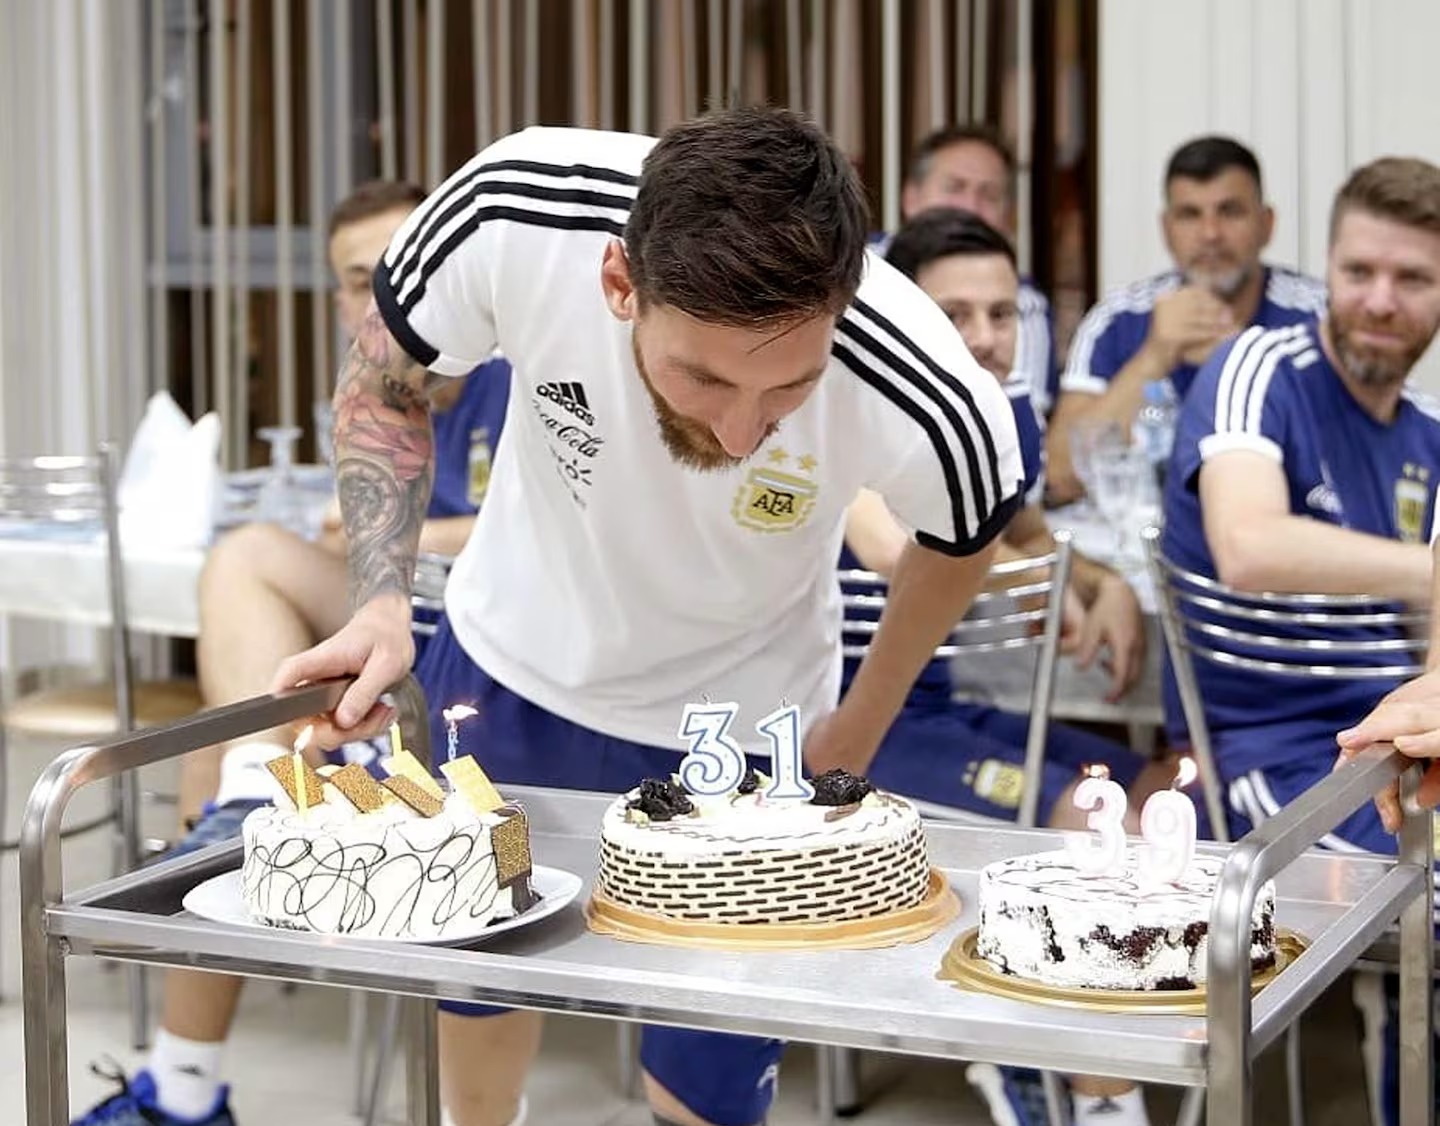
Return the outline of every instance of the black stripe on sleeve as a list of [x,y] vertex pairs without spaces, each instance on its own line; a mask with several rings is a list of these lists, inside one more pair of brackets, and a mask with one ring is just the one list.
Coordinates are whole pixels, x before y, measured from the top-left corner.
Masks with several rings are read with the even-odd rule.
[[397,303],[403,315],[408,315],[425,295],[429,281],[448,257],[471,236],[482,223],[498,220],[571,231],[600,231],[619,237],[623,234],[624,224],[602,215],[573,215],[544,212],[508,205],[492,205],[478,209],[469,221],[457,228],[436,250],[425,266],[419,282],[405,298]]
[[1018,491],[997,505],[969,538],[962,542],[953,543],[922,531],[916,532],[916,542],[922,546],[953,557],[961,557],[975,554],[984,548],[1001,533],[1023,506],[1024,502],[1023,492]]
[[[990,482],[996,499],[1004,495],[1000,486],[998,457],[989,428],[970,391],[958,377],[938,363],[894,324],[871,306],[857,298],[852,302],[853,308],[880,327],[909,351],[929,372],[962,401],[976,421],[990,471]],[[899,364],[892,361],[897,370],[902,370]],[[937,395],[937,399],[943,402],[943,398]]]
[[[966,494],[961,486],[959,469],[955,457],[940,426],[922,405],[861,358],[837,337],[832,347],[832,353],[857,376],[910,417],[928,437],[935,452],[951,503],[955,541],[951,543],[930,533],[917,533],[917,541],[952,555],[970,554],[984,546],[993,535],[988,529],[994,513],[980,519],[975,534],[971,534],[964,508]],[[1008,506],[1006,502],[997,506],[996,512]],[[978,514],[981,507],[977,497],[976,509]]]
[[391,335],[414,361],[427,368],[431,367],[439,356],[439,352],[414,330],[400,307],[390,283],[388,273],[382,269],[377,269],[373,275],[373,289],[377,307]]
[[[411,230],[389,269],[396,274],[395,289],[403,288],[403,274],[409,272],[413,263],[423,252],[423,245],[439,230],[444,228],[479,193],[475,190],[486,174],[513,171],[554,177],[558,180],[588,179],[628,186],[636,185],[639,178],[630,174],[587,165],[553,165],[521,160],[508,160],[484,164],[442,190],[443,194],[429,203],[425,214]],[[628,212],[634,198],[581,189],[567,189],[576,193],[576,202],[592,202],[597,206],[614,208]],[[526,183],[525,188],[540,192],[553,192],[566,190]]]
[[[978,494],[974,496],[977,522],[982,521],[984,477],[974,440],[954,404],[924,374],[905,364],[899,357],[851,320],[846,320],[838,330],[885,363],[894,375],[888,381],[897,395],[906,395],[934,403],[956,437],[964,453],[968,475],[966,484]],[[942,448],[951,468],[946,478],[957,517],[962,516],[965,490],[961,488],[958,471],[950,445],[930,415],[917,405],[911,417],[924,417],[926,429],[939,455]],[[1004,492],[999,487],[999,475],[992,451],[988,475],[994,484],[993,500],[998,503]],[[979,429],[989,438],[984,419],[979,417],[972,400],[969,407]],[[871,369],[872,381],[887,379],[878,369]],[[968,525],[962,517],[956,525],[957,535]]]

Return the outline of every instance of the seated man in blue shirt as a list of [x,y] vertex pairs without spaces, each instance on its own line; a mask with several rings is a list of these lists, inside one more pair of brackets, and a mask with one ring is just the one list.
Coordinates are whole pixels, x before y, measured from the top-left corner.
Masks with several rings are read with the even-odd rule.
[[[348,603],[344,537],[333,527],[315,544],[278,525],[255,523],[231,531],[210,550],[201,579],[199,661],[204,705],[215,707],[265,693],[276,664],[292,651],[334,631],[347,618]],[[129,1126],[234,1126],[226,1088],[220,1081],[220,1063],[244,978],[172,969],[166,973],[161,1024],[147,1067],[107,1100],[77,1122]],[[508,400],[510,365],[498,358],[443,390],[434,415],[435,482],[421,537],[422,550],[453,557],[463,546],[473,525],[483,479],[471,476],[470,462],[490,455],[478,445],[498,442]],[[181,818],[197,821],[172,856],[237,836],[246,813],[266,802],[270,787],[262,763],[290,749],[291,732],[273,731],[234,745],[199,750],[181,760]],[[353,336],[369,303],[372,272],[397,228],[425,195],[414,185],[378,180],[361,186],[332,212],[328,245],[331,268],[339,284],[334,298],[341,327]]]
[[[929,294],[957,327],[976,361],[1005,385],[1015,416],[1024,460],[1027,504],[1006,527],[996,561],[1044,555],[1055,547],[1038,500],[1043,490],[1043,453],[1040,430],[1024,382],[1012,372],[1017,325],[1018,276],[1013,248],[1002,234],[971,213],[945,208],[928,210],[906,224],[891,242],[886,258]],[[1024,748],[1031,717],[953,700],[947,663],[937,659],[923,672],[866,773],[880,786],[929,803],[1012,820],[1021,797]],[[1103,651],[1112,675],[1111,700],[1123,694],[1139,675],[1145,654],[1140,604],[1123,576],[1077,552],[1073,554],[1063,647],[1085,666]],[[1147,796],[1171,780],[1174,768],[1164,764],[1147,765],[1126,746],[1058,723],[1049,729],[1040,783],[1039,824],[1084,829],[1086,816],[1073,806],[1073,791],[1087,765],[1103,763],[1131,793],[1126,828],[1138,833],[1138,812]],[[907,536],[876,496],[864,493],[852,506],[841,567],[864,566],[885,574]],[[972,1064],[966,1075],[986,1100],[997,1123],[1038,1126],[1046,1122],[1037,1072]],[[1147,1122],[1140,1090],[1129,1081],[1076,1076],[1071,1079],[1075,1126],[1143,1126]],[[846,678],[853,676],[855,661],[847,661]]]
[[[1440,169],[1419,160],[1389,158],[1356,170],[1336,197],[1331,217],[1326,314],[1283,329],[1250,328],[1215,354],[1199,374],[1182,410],[1165,496],[1164,552],[1180,566],[1243,590],[1358,595],[1424,606],[1431,600],[1432,561],[1428,542],[1436,528],[1436,485],[1440,483],[1440,410],[1432,400],[1406,387],[1407,377],[1440,328]],[[1237,837],[1324,778],[1334,764],[1336,732],[1354,726],[1393,685],[1377,680],[1285,681],[1196,660],[1195,667],[1221,779],[1226,784],[1231,833]],[[1333,848],[1395,853],[1396,845],[1375,809],[1366,806],[1322,842]],[[1172,691],[1166,712],[1174,733],[1183,737],[1183,719]]]
[[[1009,238],[1015,237],[1015,156],[993,127],[981,124],[960,124],[940,128],[919,141],[911,155],[901,199],[902,218],[908,222],[930,208],[956,208],[972,213]],[[1018,316],[1012,363],[1043,425],[1053,410],[1059,389],[1059,373],[1055,354],[1053,317],[1049,301],[1028,279],[1021,277],[1016,302]]]
[[1229,138],[1209,136],[1187,142],[1172,155],[1165,171],[1162,229],[1175,268],[1111,292],[1085,315],[1072,341],[1049,437],[1049,496],[1059,503],[1076,499],[1083,490],[1072,459],[1070,427],[1077,422],[1114,423],[1128,430],[1148,396],[1184,399],[1198,370],[1217,345],[1248,325],[1279,329],[1324,311],[1324,287],[1319,281],[1260,260],[1274,230],[1274,212],[1265,202],[1259,161],[1247,147]]

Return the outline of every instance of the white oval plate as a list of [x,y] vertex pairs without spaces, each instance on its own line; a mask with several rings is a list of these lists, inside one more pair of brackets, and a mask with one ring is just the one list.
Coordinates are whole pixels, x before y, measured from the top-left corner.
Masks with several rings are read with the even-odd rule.
[[[476,927],[473,931],[435,939],[402,938],[386,936],[361,936],[365,941],[443,946],[463,946],[535,923],[556,913],[577,897],[584,883],[579,876],[564,870],[535,865],[532,871],[532,886],[540,901],[519,916]],[[244,906],[240,870],[236,869],[212,878],[194,887],[182,900],[183,908],[195,915],[219,923],[270,932],[278,929],[251,919]],[[293,933],[313,933],[298,930]]]

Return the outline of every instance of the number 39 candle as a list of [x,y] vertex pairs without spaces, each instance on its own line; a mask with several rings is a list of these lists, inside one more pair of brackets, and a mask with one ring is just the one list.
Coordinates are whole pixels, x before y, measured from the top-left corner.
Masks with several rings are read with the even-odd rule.
[[1102,765],[1093,767],[1076,788],[1073,799],[1076,808],[1090,811],[1086,824],[1093,833],[1071,832],[1065,835],[1066,848],[1071,860],[1081,872],[1090,875],[1098,875],[1120,870],[1123,865],[1125,845],[1124,817],[1128,806],[1124,788],[1108,778],[1108,768]]
[[[1197,830],[1195,808],[1190,798],[1180,790],[1194,780],[1198,773],[1192,758],[1182,758],[1171,790],[1157,792],[1147,800],[1141,812],[1140,827],[1144,844],[1138,851],[1139,874],[1146,883],[1157,884],[1177,881],[1182,877],[1193,857]],[[1077,785],[1072,802],[1079,809],[1091,811],[1086,822],[1093,833],[1066,833],[1066,848],[1072,862],[1081,872],[1090,875],[1119,874],[1124,868],[1126,842],[1124,821],[1128,803],[1123,789],[1108,778],[1108,770],[1102,765],[1089,768],[1088,775]]]
[[1141,850],[1140,869],[1143,879],[1155,883],[1173,882],[1180,879],[1188,867],[1194,854],[1197,830],[1196,811],[1191,799],[1180,791],[1197,777],[1198,771],[1192,758],[1180,758],[1177,774],[1170,790],[1156,792],[1145,803],[1141,816],[1141,832],[1147,847]]

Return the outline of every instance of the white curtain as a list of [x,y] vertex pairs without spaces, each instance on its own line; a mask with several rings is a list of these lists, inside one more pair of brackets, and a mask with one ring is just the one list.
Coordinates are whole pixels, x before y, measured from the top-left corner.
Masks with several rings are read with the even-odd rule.
[[[0,0],[0,203],[0,438],[5,455],[88,452],[105,437],[124,442],[135,429],[148,385],[143,169],[142,6],[134,0]],[[89,658],[92,638],[88,631],[55,630],[16,622],[5,639],[8,668],[54,660],[83,660]]]

